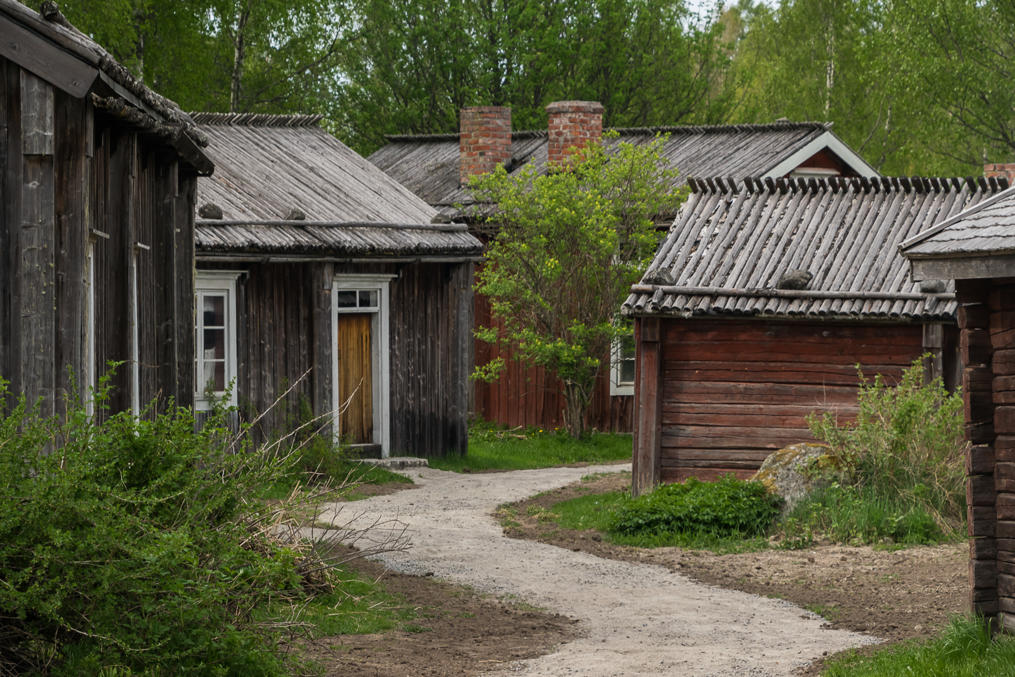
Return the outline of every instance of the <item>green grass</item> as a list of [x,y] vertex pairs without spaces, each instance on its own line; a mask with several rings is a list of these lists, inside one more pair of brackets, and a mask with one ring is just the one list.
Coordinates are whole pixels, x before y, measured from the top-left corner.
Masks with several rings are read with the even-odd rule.
[[565,433],[536,431],[523,433],[512,431],[494,431],[485,429],[470,434],[467,456],[430,460],[431,467],[458,472],[532,469],[580,463],[605,463],[630,460],[632,455],[632,438],[630,434],[595,433],[577,441]]
[[767,548],[767,540],[763,538],[722,538],[710,534],[692,533],[663,533],[627,535],[609,532],[609,528],[618,510],[630,501],[628,492],[616,491],[599,494],[592,494],[556,503],[548,512],[552,515],[551,521],[563,528],[574,530],[594,530],[600,532],[606,541],[620,545],[649,548],[662,547],[678,547],[708,550],[721,554],[754,551]]
[[821,535],[835,542],[852,545],[869,544],[885,546],[912,545],[927,545],[960,540],[962,535],[950,529],[942,529],[932,514],[917,503],[904,496],[887,496],[871,488],[859,488],[834,485],[817,491],[799,504],[787,515],[780,527],[787,544],[809,547],[813,535]]
[[[326,481],[333,486],[340,486],[344,483],[359,484],[413,483],[409,477],[375,465],[363,463],[357,460],[342,460],[333,464],[326,476],[316,478],[300,472],[296,472],[265,488],[261,496],[264,500],[281,500],[288,497],[297,484],[307,485],[308,481],[312,480],[316,483]],[[366,497],[354,488],[339,491],[343,500],[356,500]]]
[[1015,677],[1015,638],[1000,636],[993,639],[983,620],[967,617],[955,619],[940,637],[926,642],[911,642],[888,647],[866,657],[853,652],[831,661],[823,673],[824,677],[897,677],[902,674],[923,677]]

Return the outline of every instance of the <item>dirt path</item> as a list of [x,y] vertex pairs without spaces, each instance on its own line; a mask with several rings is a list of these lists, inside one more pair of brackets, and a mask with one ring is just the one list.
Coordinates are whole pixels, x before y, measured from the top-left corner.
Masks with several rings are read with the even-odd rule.
[[542,657],[510,664],[501,674],[528,675],[790,675],[793,670],[825,654],[871,642],[871,638],[859,634],[822,628],[822,619],[788,603],[704,585],[656,565],[611,560],[531,541],[506,538],[491,515],[498,505],[569,484],[590,473],[624,469],[614,466],[551,469],[490,474],[462,475],[423,468],[408,473],[420,487],[355,503],[362,525],[395,515],[408,525],[413,548],[382,557],[390,568],[404,573],[428,575],[514,599],[578,619],[583,636]]

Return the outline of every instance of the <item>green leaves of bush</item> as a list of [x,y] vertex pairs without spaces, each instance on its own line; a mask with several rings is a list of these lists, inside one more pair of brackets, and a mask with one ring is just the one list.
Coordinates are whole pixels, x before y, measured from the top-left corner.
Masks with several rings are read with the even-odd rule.
[[[127,674],[285,674],[271,631],[253,621],[251,611],[271,599],[298,598],[302,592],[296,564],[299,553],[275,541],[263,506],[247,501],[259,487],[284,471],[281,462],[238,444],[228,431],[212,422],[196,433],[192,413],[175,407],[145,412],[140,420],[120,413],[97,425],[80,409],[72,409],[63,421],[38,417],[22,400],[9,410],[0,409],[0,673],[97,674],[111,670]],[[0,403],[7,396],[0,380]]]
[[765,534],[778,512],[781,499],[769,493],[761,483],[739,480],[731,476],[725,476],[716,482],[703,482],[692,478],[683,483],[663,485],[652,492],[632,500],[620,508],[610,526],[610,531],[626,535],[645,535],[671,533],[697,533],[722,538],[733,536],[749,537]]

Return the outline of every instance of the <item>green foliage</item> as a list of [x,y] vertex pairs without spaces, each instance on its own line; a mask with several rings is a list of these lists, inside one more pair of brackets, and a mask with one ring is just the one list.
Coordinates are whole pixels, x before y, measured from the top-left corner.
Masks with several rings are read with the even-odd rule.
[[960,394],[947,392],[939,378],[925,385],[921,360],[917,359],[904,373],[898,386],[890,386],[879,376],[867,381],[861,373],[856,421],[840,425],[830,413],[808,418],[812,433],[825,442],[845,461],[854,491],[835,495],[835,502],[844,505],[855,504],[857,499],[872,503],[869,509],[875,511],[891,507],[896,511],[889,519],[906,522],[921,513],[930,515],[938,527],[938,536],[954,537],[961,533],[965,517],[965,486],[962,400]]
[[[613,320],[624,298],[650,262],[660,238],[652,217],[673,210],[683,198],[683,191],[671,187],[676,172],[667,168],[659,153],[661,137],[648,144],[594,144],[575,155],[575,160],[540,176],[532,164],[511,176],[502,168],[474,179],[469,185],[476,199],[497,205],[496,215],[490,219],[499,229],[478,277],[477,290],[490,299],[493,315],[504,324],[495,340],[513,347],[518,359],[546,368],[563,382],[566,402],[565,425],[573,435],[580,436],[602,357],[608,354],[613,341],[631,329]],[[492,377],[490,365],[476,371],[477,376]],[[490,328],[480,330],[479,336],[492,341]]]
[[954,536],[945,534],[933,515],[922,507],[900,497],[886,496],[872,489],[835,484],[818,490],[794,507],[779,526],[784,537],[780,547],[791,549],[811,546],[817,533],[835,542],[853,545],[885,543],[911,545],[935,544],[952,540]]
[[460,472],[491,470],[511,470],[541,468],[578,463],[605,463],[631,460],[632,443],[630,434],[595,433],[577,440],[564,432],[535,430],[523,431],[498,429],[474,425],[470,431],[468,453],[463,457],[430,458],[431,467]]
[[729,475],[717,481],[705,483],[693,478],[681,483],[662,485],[650,493],[637,497],[619,509],[610,524],[610,531],[619,534],[632,535],[671,534],[675,533],[708,535],[721,538],[759,536],[767,532],[779,510],[780,499],[772,494],[760,483],[740,480]]
[[[271,512],[249,498],[287,471],[285,460],[247,447],[213,418],[197,433],[191,412],[170,406],[160,412],[149,407],[138,420],[125,413],[113,414],[96,425],[81,407],[71,409],[64,420],[41,418],[21,397],[12,408],[0,409],[0,571],[5,572],[0,590],[0,671],[81,674],[120,673],[255,675],[284,674],[286,666],[277,650],[279,637],[267,626],[255,622],[251,612],[271,599],[298,601],[307,597],[301,575],[302,553],[275,539]],[[8,396],[0,381],[0,403]]]
[[992,637],[990,626],[982,617],[955,618],[940,637],[926,642],[910,642],[889,646],[870,655],[853,652],[832,660],[823,675],[827,677],[895,677],[899,675],[918,675],[922,677],[977,677],[988,675],[999,677],[1015,677],[1015,639],[1005,635]]

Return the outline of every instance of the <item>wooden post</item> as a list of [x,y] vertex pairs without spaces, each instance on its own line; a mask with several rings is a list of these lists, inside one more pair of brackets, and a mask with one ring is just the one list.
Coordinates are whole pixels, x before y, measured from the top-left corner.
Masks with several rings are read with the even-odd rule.
[[332,429],[333,410],[338,405],[332,402],[332,381],[333,367],[332,362],[334,353],[332,319],[332,285],[334,277],[334,265],[330,263],[314,263],[311,274],[312,300],[312,335],[311,339],[312,353],[312,368],[311,379],[313,416],[328,415],[321,422],[320,434],[325,437],[331,435]]
[[637,496],[652,489],[660,480],[661,424],[661,358],[663,329],[659,318],[635,318],[636,361],[635,392],[635,421],[632,480],[632,495]]
[[22,157],[21,208],[18,224],[12,224],[18,231],[12,264],[14,276],[13,303],[17,310],[11,313],[18,353],[11,365],[12,371],[19,376],[13,383],[25,393],[29,404],[41,398],[42,416],[52,415],[55,410],[56,302],[55,261],[54,90],[48,83],[25,71],[20,72],[21,106],[21,153]]
[[972,611],[994,618],[999,611],[996,526],[997,512],[994,470],[995,464],[992,382],[992,355],[989,345],[983,347],[983,338],[989,328],[990,313],[987,303],[987,285],[981,282],[959,280],[956,284],[956,292],[963,364],[962,382],[966,425],[966,438],[970,443],[966,458],[968,531],[970,556],[969,567],[970,600]]
[[944,368],[943,357],[944,330],[942,323],[928,323],[923,325],[923,338],[922,345],[924,352],[928,354],[924,359],[924,379],[927,384],[939,377],[943,377]]

